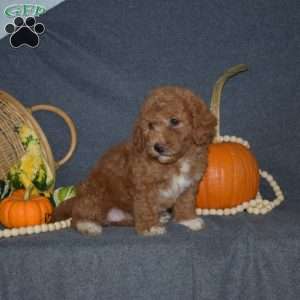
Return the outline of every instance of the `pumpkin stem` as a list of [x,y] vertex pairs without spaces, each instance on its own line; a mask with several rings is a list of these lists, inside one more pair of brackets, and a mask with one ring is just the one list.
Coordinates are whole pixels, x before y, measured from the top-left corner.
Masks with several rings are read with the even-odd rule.
[[220,135],[220,107],[221,95],[224,85],[228,79],[241,72],[248,70],[248,66],[244,64],[238,64],[224,71],[224,72],[219,78],[216,82],[213,88],[212,92],[210,108],[211,112],[215,115],[217,119],[216,132],[216,137],[217,139]]

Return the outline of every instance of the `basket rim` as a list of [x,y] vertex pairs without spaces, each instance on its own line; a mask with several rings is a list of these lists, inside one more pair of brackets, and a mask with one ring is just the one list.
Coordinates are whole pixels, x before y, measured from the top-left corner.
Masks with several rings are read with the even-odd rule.
[[[6,101],[14,106],[20,114],[21,113],[24,117],[24,119],[33,129],[37,135],[39,139],[41,144],[41,148],[49,165],[49,167],[53,175],[55,181],[56,167],[54,157],[51,148],[45,135],[42,129],[30,111],[30,108],[26,108],[21,102],[7,92],[3,90],[0,90],[0,98]],[[51,186],[54,187],[54,184]]]

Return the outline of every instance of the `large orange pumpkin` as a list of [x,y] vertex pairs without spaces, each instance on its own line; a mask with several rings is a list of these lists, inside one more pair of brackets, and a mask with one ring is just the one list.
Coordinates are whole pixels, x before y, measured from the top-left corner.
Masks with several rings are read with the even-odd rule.
[[13,228],[36,225],[47,223],[53,211],[53,208],[48,198],[41,196],[33,196],[27,200],[24,199],[25,195],[25,190],[17,190],[10,196],[4,199],[0,204],[0,222],[5,226],[9,228]]
[[257,161],[251,152],[244,146],[238,143],[224,142],[222,143],[210,144],[208,155],[208,167],[204,176],[200,183],[197,198],[197,208],[218,209],[231,208],[251,199],[255,198],[259,187],[259,171]]

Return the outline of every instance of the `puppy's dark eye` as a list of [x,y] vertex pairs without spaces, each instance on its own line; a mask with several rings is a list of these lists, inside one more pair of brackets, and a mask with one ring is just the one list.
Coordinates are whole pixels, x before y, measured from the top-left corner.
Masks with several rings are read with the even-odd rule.
[[170,125],[174,127],[178,125],[179,125],[180,121],[176,118],[172,117],[174,118],[171,118],[169,122],[170,122]]
[[154,124],[151,122],[148,123],[148,128],[149,130],[153,130],[154,128]]

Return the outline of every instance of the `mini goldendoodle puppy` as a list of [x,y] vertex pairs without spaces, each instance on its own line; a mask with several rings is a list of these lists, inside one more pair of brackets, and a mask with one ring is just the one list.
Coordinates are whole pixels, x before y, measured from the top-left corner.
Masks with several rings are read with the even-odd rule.
[[204,224],[202,219],[195,216],[195,205],[197,188],[207,165],[207,158],[208,146],[214,135],[216,120],[203,101],[190,90],[174,86],[167,86],[154,89],[147,98],[134,127],[133,136],[126,142],[112,148],[102,156],[86,180],[77,187],[77,196],[66,201],[54,210],[53,221],[56,221],[72,217],[72,226],[82,233],[93,235],[102,233],[102,226],[109,225],[133,225],[138,233],[145,235],[153,235],[165,233],[165,228],[160,220],[161,215],[168,209],[172,208],[175,221],[194,230],[200,230]]

